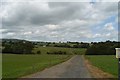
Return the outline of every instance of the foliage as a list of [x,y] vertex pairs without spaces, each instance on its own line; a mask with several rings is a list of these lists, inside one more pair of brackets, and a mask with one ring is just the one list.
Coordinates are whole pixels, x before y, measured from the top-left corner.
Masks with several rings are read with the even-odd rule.
[[60,54],[58,55],[64,54],[65,56],[66,52],[62,51],[55,51],[53,52],[47,52],[47,54]]
[[41,51],[37,51],[37,54],[41,54]]
[[119,42],[115,42],[107,41],[105,42],[94,43],[87,49],[86,54],[89,55],[115,55],[116,53],[115,52],[115,48],[116,48],[120,47]]
[[31,42],[27,41],[24,41],[20,40],[16,42],[12,42],[6,43],[7,42],[3,43],[4,49],[3,48],[2,53],[8,53],[21,54],[29,54],[33,52],[31,52],[34,47],[34,46]]
[[79,44],[73,45],[73,48],[88,48],[89,46],[89,44],[87,43],[82,43],[84,44]]
[[78,42],[55,42],[57,43],[53,42],[33,42],[33,44],[40,46],[54,47],[58,47],[71,48],[88,48],[89,47],[89,43],[80,42],[82,43]]

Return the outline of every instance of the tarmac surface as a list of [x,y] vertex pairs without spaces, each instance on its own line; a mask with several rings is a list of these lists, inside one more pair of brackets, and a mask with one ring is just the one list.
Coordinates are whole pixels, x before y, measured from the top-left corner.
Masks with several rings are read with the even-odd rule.
[[32,74],[24,77],[25,78],[91,78],[91,76],[88,70],[87,71],[87,67],[85,65],[83,57],[80,55],[76,55],[74,56],[70,59],[65,62],[59,64],[51,67],[50,68],[46,68],[45,70]]

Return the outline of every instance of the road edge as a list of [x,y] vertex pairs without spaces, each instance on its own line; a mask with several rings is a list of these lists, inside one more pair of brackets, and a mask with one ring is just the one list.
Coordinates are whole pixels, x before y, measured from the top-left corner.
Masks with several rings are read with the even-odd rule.
[[85,56],[85,54],[83,57],[85,62],[85,66],[86,65],[88,69],[91,74],[92,77],[95,78],[115,78],[112,74],[102,71],[101,69],[97,67],[92,65],[92,64]]
[[53,64],[42,69],[32,73],[25,75],[24,75],[20,77],[18,77],[18,79],[23,78],[27,78],[27,76],[31,76],[30,75],[38,73],[45,70],[46,69],[47,69],[60,64],[65,62],[69,60],[74,56],[72,55],[68,55],[70,56],[66,58],[62,61],[58,63],[54,64]]

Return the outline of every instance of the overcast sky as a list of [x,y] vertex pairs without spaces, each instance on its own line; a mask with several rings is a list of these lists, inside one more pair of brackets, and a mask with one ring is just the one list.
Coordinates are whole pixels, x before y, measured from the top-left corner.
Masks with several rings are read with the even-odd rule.
[[5,0],[1,2],[0,5],[2,5],[0,9],[0,15],[2,19],[0,30],[0,33],[2,33],[2,36],[0,36],[2,38],[13,38],[30,40],[39,41],[83,41],[87,42],[96,41],[117,40],[118,34],[118,8],[118,3],[116,2],[96,2],[96,0],[94,0],[94,3],[90,2],[91,1],[85,2],[45,2],[33,1],[29,1],[23,2],[22,0],[17,2],[14,2],[14,0]]

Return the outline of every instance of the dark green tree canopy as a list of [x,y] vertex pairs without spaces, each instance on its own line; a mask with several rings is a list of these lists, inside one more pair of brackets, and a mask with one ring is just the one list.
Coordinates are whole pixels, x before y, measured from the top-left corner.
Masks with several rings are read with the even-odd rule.
[[31,42],[22,40],[17,40],[19,41],[12,41],[14,42],[10,41],[4,43],[4,41],[2,46],[4,46],[4,50],[3,48],[2,53],[8,53],[21,54],[31,54],[32,52],[32,48],[33,50],[34,46]]
[[118,42],[112,41],[114,42],[110,41],[105,41],[107,42],[102,42],[94,43],[92,42],[91,46],[87,49],[86,54],[89,55],[115,55],[116,53],[115,52],[115,48],[119,48],[120,46],[120,42]]

